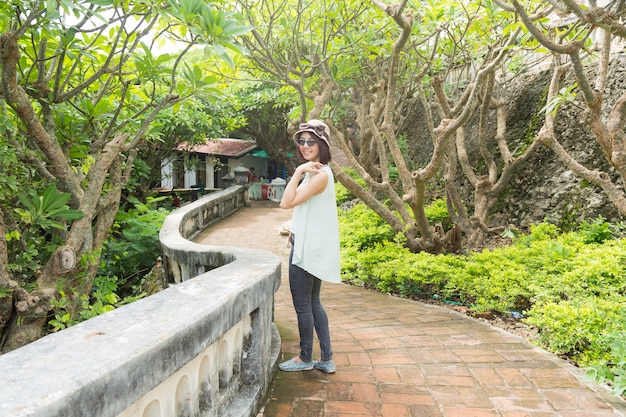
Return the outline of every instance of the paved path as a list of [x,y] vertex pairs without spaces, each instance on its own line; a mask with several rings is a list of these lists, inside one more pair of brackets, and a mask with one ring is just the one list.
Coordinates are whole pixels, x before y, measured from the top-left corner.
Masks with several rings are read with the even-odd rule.
[[[583,381],[582,371],[506,332],[448,309],[393,297],[342,284],[323,284],[322,299],[328,314],[337,370],[335,374],[327,375],[317,370],[291,373],[277,372],[266,405],[258,417],[573,417],[593,417],[626,416],[626,402],[609,394],[603,387]],[[298,352],[297,324],[289,293],[286,267],[288,254],[286,238],[279,233],[289,222],[291,213],[268,201],[254,201],[251,208],[245,208],[207,230],[195,240],[201,243],[231,245],[268,250],[282,256],[282,283],[275,298],[275,321],[280,331],[284,358],[289,359]],[[319,350],[314,350],[314,357],[319,357]]]

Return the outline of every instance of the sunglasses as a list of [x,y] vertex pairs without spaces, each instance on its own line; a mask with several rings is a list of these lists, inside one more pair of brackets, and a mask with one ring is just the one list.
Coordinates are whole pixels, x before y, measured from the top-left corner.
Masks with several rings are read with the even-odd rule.
[[316,145],[318,141],[311,139],[312,140],[298,139],[297,142],[299,146],[305,146],[312,147]]

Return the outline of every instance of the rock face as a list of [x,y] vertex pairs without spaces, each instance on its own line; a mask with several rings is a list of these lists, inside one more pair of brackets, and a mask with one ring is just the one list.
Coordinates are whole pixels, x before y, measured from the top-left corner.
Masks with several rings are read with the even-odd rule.
[[[540,147],[539,151],[519,171],[501,200],[500,212],[511,219],[515,219],[515,223],[523,227],[545,220],[565,228],[583,220],[591,221],[600,215],[612,223],[625,220],[604,195],[600,188],[579,178],[570,170],[546,147]],[[555,127],[557,136],[561,143],[580,164],[606,172],[616,181],[617,177],[604,158],[601,151],[590,130],[584,121],[580,108],[573,105],[564,105],[557,114]],[[541,109],[545,104],[545,97],[551,73],[540,73],[526,79],[518,95],[513,95],[509,102],[513,103],[509,116],[512,122],[537,119]],[[603,111],[606,116],[617,99],[626,91],[626,56],[621,55],[614,57],[610,70],[609,83],[604,93],[604,104]],[[528,131],[536,132],[543,122],[542,118],[535,123],[527,124]],[[523,139],[522,132],[513,130],[509,132],[512,141]],[[574,82],[570,75],[564,85],[570,85]]]
[[[504,225],[513,224],[519,227],[525,227],[545,220],[558,225],[566,230],[583,220],[590,222],[600,216],[611,222],[616,222],[625,220],[598,187],[579,178],[560,161],[551,150],[541,145],[535,154],[517,173],[502,195],[494,213],[493,225]],[[544,106],[551,75],[550,70],[521,76],[513,85],[508,85],[506,91],[502,91],[497,95],[508,102],[507,138],[511,152],[523,148],[531,142],[544,122],[541,110]],[[582,103],[562,105],[556,118],[556,132],[560,142],[585,167],[603,170],[618,180],[614,170],[608,166],[595,139],[583,119],[581,108]],[[432,153],[432,142],[423,128],[421,109],[413,110],[416,114],[409,126],[410,148],[407,156],[420,166],[427,163]],[[613,59],[610,69],[609,82],[604,93],[604,115],[608,114],[610,108],[626,90],[626,55],[619,55]],[[470,159],[478,158],[477,133],[478,119],[474,118],[466,129],[466,141]],[[464,200],[469,202],[473,201],[473,191],[461,177],[459,182]],[[495,117],[488,128],[492,138],[495,134]],[[571,73],[563,85],[572,85],[574,81]],[[493,143],[494,155],[499,155],[496,144]]]

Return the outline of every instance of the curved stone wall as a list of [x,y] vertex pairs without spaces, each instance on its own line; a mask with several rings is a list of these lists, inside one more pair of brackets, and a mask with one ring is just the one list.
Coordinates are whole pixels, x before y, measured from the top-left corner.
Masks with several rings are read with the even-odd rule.
[[186,239],[214,220],[205,213],[230,214],[245,202],[245,191],[240,187],[232,187],[221,192],[212,194],[178,210],[168,218],[160,234],[166,265],[176,265],[179,282],[154,295],[43,338],[24,347],[0,356],[0,416],[76,417],[80,416],[161,417],[168,416],[249,417],[258,412],[275,371],[280,351],[280,338],[272,320],[274,294],[280,284],[280,259],[271,253],[237,248],[198,245]]

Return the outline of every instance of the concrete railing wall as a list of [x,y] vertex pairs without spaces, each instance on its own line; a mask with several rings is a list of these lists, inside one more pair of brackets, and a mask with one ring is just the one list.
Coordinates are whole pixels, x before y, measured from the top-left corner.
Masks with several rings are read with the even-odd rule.
[[[233,261],[233,258],[223,258],[229,255],[222,251],[207,251],[204,246],[199,250],[194,246],[189,246],[191,240],[200,232],[210,225],[230,215],[246,204],[246,189],[242,186],[233,186],[224,190],[212,193],[175,211],[165,220],[160,233],[160,237],[165,257],[164,264],[168,281],[176,284],[203,273],[210,269],[218,267]],[[193,249],[188,252],[189,247]]]
[[232,187],[203,198],[176,211],[166,221],[160,235],[166,265],[176,265],[178,283],[154,295],[43,338],[19,349],[0,356],[0,416],[91,417],[168,417],[172,416],[246,417],[255,415],[260,408],[275,371],[280,351],[280,338],[273,322],[273,297],[280,283],[280,259],[271,253],[237,248],[198,245],[186,239],[219,217],[227,216],[246,202],[243,187]]

